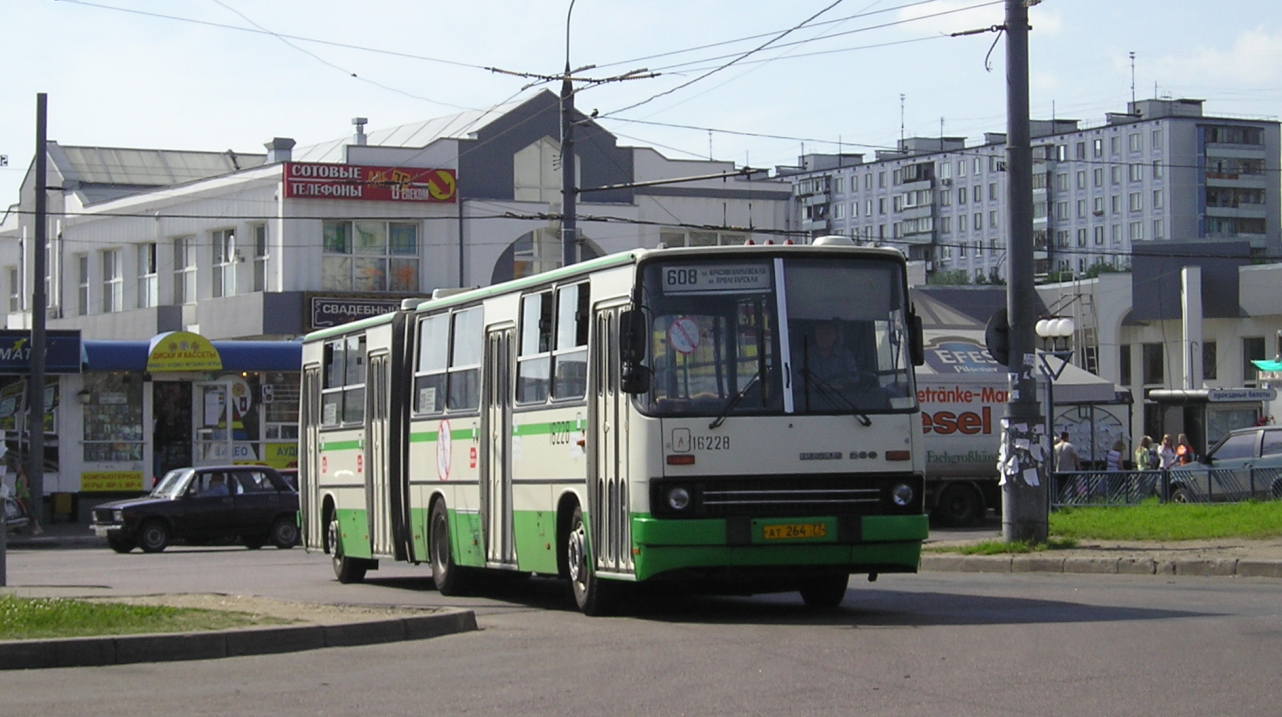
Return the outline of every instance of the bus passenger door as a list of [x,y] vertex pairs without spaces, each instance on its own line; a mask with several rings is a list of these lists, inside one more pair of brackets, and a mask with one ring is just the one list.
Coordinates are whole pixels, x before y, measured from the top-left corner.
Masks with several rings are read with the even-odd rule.
[[590,354],[589,414],[587,438],[588,466],[588,493],[592,547],[597,569],[606,572],[631,572],[633,568],[630,529],[630,502],[628,493],[627,452],[627,396],[619,391],[620,360],[619,349],[619,307],[597,308]]
[[515,565],[512,507],[512,470],[510,448],[512,437],[512,375],[514,370],[512,349],[514,330],[511,325],[489,329],[487,333],[482,396],[481,456],[483,461],[480,467],[481,501],[480,509],[487,565]]
[[302,379],[302,387],[299,418],[301,426],[298,460],[298,488],[300,507],[301,532],[304,546],[309,549],[323,548],[323,534],[325,527],[321,525],[320,507],[317,503],[319,492],[318,480],[319,426],[318,410],[321,384],[320,367],[312,365],[304,368]]
[[399,499],[393,500],[392,495],[399,496],[391,484],[390,470],[392,461],[388,451],[389,389],[388,383],[389,367],[389,357],[387,353],[369,355],[366,380],[366,419],[367,430],[363,452],[364,470],[363,480],[366,484],[369,528],[374,555],[392,555],[394,546],[392,535],[393,513],[400,503]]

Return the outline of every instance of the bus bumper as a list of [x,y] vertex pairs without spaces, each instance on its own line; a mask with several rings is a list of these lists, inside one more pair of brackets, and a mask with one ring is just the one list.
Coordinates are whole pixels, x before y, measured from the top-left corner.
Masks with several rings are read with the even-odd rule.
[[[928,535],[928,518],[924,515],[899,516],[812,517],[806,518],[661,520],[646,516],[633,516],[632,523],[636,580],[646,580],[669,572],[725,568],[759,572],[777,566],[781,568],[809,566],[858,573],[916,572],[919,566],[922,542]],[[766,527],[781,525],[824,525],[822,536],[776,539],[766,537]]]

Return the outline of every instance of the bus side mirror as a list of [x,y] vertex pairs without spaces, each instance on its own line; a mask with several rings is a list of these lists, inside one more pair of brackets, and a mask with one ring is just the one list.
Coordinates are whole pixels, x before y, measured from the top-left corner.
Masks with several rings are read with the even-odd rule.
[[920,316],[914,313],[909,313],[910,352],[912,361],[915,366],[920,366],[925,363],[923,323]]
[[622,362],[626,364],[639,363],[644,356],[645,346],[645,327],[644,316],[640,310],[628,309],[619,313],[619,334],[620,354]]
[[650,389],[651,379],[651,372],[648,367],[635,363],[623,364],[620,379],[620,390],[625,393],[635,395],[647,393]]

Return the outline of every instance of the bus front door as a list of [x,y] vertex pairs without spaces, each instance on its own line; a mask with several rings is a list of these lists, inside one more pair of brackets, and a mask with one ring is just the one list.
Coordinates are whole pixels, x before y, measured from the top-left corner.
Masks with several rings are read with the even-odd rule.
[[628,573],[633,569],[631,546],[627,465],[627,400],[619,389],[619,307],[597,309],[595,319],[595,339],[590,350],[592,366],[589,396],[589,428],[586,436],[589,468],[588,493],[592,548],[598,571]]
[[481,457],[480,475],[481,493],[481,517],[487,565],[495,567],[512,567],[516,561],[513,536],[512,495],[512,469],[510,448],[512,437],[512,376],[515,369],[512,358],[513,326],[492,327],[487,331],[485,371],[482,396]]

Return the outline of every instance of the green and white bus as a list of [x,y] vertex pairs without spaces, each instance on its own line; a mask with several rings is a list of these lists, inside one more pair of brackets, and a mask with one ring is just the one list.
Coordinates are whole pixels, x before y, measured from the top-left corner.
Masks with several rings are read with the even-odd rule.
[[404,306],[396,312],[313,333],[304,339],[299,478],[305,546],[329,553],[340,582],[359,581],[383,559],[429,564],[441,594],[464,594],[484,571],[568,577],[577,606],[588,614],[606,613],[632,584],[661,582],[746,592],[798,590],[810,606],[832,607],[844,600],[849,574],[916,572],[927,527],[922,498],[924,463],[913,366],[922,362],[921,328],[909,305],[904,257],[896,250],[854,247],[839,237],[808,244],[637,250]]

